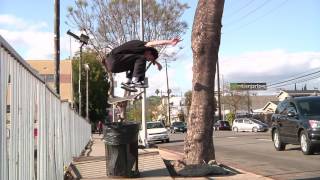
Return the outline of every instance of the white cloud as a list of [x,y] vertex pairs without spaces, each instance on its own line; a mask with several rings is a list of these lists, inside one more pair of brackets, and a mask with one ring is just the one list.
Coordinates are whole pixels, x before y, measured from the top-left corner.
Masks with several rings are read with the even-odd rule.
[[21,30],[25,31],[25,30],[29,31],[30,30],[37,30],[48,27],[48,24],[45,22],[34,22],[28,21],[24,19],[8,14],[0,14],[0,24],[1,26],[5,26],[8,29],[12,29]]
[[[262,82],[273,83],[277,81],[281,81],[285,79],[291,78],[295,75],[303,73],[314,72],[316,68],[320,68],[320,52],[287,52],[283,50],[276,49],[276,50],[257,52],[250,52],[246,53],[236,56],[220,56],[220,73],[223,77],[225,83],[234,82]],[[175,79],[177,84],[181,85],[181,89],[186,90],[191,89],[192,77],[192,67],[193,63],[191,59],[185,59],[185,61],[181,61],[182,63],[173,67],[178,67],[179,71],[176,75]],[[310,81],[306,83],[311,87],[315,86],[314,82]],[[300,83],[299,86],[303,86]]]
[[9,26],[9,27],[12,26],[16,28],[22,29],[21,28],[27,27],[27,24],[21,19],[11,15],[6,14],[2,14],[2,16],[0,13],[0,25]]
[[221,72],[226,80],[231,81],[248,81],[246,82],[255,81],[261,81],[268,82],[276,80],[280,80],[284,78],[288,78],[295,74],[304,72],[314,68],[320,67],[320,52],[297,52],[293,53],[287,52],[283,50],[273,50],[271,51],[255,52],[247,53],[237,56],[227,57],[229,56],[222,57],[220,62]]
[[[29,22],[23,19],[10,15],[0,15],[0,33],[7,42],[25,59],[31,59],[35,60],[40,59],[53,59],[54,47],[54,35],[52,31],[47,31],[47,22]],[[66,57],[65,53],[66,54],[70,55],[70,41],[68,36],[64,34],[60,34],[60,50],[62,57]],[[72,39],[72,54],[79,49],[79,44]]]

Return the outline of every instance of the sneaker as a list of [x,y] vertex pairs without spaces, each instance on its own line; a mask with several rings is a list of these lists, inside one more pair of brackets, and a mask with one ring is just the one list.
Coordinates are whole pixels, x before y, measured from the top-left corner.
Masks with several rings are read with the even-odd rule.
[[121,88],[131,92],[137,92],[138,91],[135,87],[128,85],[127,86],[124,82],[123,85],[121,82],[122,87],[121,85]]
[[129,85],[130,87],[143,88],[148,88],[148,85],[144,84],[144,82],[142,81],[136,81],[138,82],[133,82]]
[[131,83],[132,85],[132,82],[121,82],[121,86],[125,86],[129,87]]

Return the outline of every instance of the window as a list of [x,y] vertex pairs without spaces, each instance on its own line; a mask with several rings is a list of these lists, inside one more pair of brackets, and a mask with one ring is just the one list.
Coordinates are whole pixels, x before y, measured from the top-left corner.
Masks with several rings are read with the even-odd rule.
[[319,112],[320,107],[320,103],[319,99],[314,99],[310,100],[302,101],[298,102],[299,112],[300,110],[301,115],[306,116],[320,116],[320,110]]
[[243,119],[239,119],[235,121],[238,123],[243,123]]
[[160,128],[164,128],[164,126],[161,122],[157,122],[155,123],[147,123],[147,129]]
[[290,113],[289,112],[293,113],[297,113],[296,107],[294,103],[290,102],[287,108],[286,113]]
[[244,122],[246,124],[250,124],[250,120],[248,119],[244,119],[243,123]]
[[288,104],[289,103],[285,100],[281,102],[278,104],[278,105],[275,113],[278,114],[287,114],[283,111],[285,111]]

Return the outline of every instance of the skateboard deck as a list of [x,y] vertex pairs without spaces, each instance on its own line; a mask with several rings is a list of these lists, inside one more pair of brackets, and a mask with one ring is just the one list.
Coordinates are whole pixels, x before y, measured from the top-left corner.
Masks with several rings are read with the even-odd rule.
[[140,96],[144,91],[142,91],[136,94],[123,97],[121,97],[109,98],[108,101],[109,104],[115,104],[120,102],[129,101],[135,100],[139,98]]

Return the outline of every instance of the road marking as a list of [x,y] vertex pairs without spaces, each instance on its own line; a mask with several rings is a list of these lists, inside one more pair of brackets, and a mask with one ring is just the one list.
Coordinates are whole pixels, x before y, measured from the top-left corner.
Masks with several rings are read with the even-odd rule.
[[267,139],[259,139],[259,138],[256,140],[265,141],[271,141],[273,140]]
[[228,138],[232,139],[235,138],[239,138],[237,137],[225,137]]

